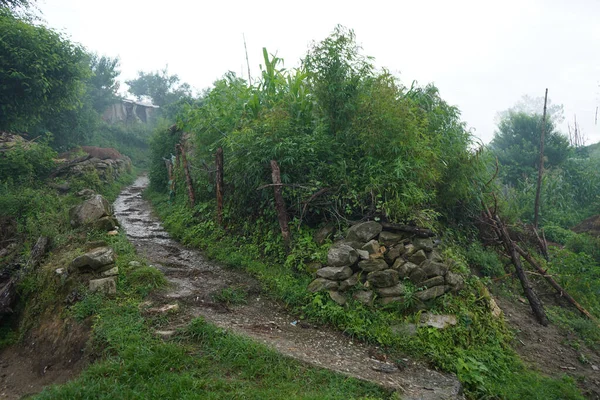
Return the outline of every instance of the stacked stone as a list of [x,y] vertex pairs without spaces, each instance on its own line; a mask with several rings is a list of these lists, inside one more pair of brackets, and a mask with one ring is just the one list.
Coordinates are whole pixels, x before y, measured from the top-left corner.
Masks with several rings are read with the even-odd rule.
[[116,257],[114,251],[109,247],[104,246],[95,248],[85,254],[74,259],[70,265],[70,272],[77,273],[82,275],[91,274],[94,279],[89,279],[89,288],[91,292],[103,292],[108,294],[112,294],[116,293],[116,277],[118,274],[118,268],[115,264]]
[[421,289],[415,293],[415,297],[423,302],[436,298],[447,292],[458,292],[464,285],[464,280],[460,275],[450,271],[435,248],[433,239],[416,237],[409,233],[384,230],[381,224],[373,221],[353,225],[349,230],[345,239],[334,243],[328,251],[328,265],[316,271],[317,278],[308,286],[308,291],[315,292],[327,290],[333,300],[342,305],[347,301],[344,292],[360,283],[361,290],[352,293],[355,299],[366,304],[372,304],[375,294],[382,305],[398,301],[403,301],[406,290],[404,282],[405,278]]

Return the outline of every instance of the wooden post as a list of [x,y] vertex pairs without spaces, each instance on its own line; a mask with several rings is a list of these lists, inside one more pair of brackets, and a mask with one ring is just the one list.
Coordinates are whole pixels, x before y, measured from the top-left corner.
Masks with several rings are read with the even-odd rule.
[[191,208],[195,206],[195,197],[192,180],[189,172],[189,168],[184,148],[181,144],[178,144],[177,147],[180,153],[184,171],[185,175],[188,192],[189,199],[191,204]]
[[542,123],[540,142],[540,156],[538,174],[536,194],[534,208],[534,229],[538,229],[540,200],[541,186],[543,174],[544,162],[544,139],[545,135],[547,102],[548,93],[548,89],[546,87]]
[[289,249],[290,245],[290,234],[288,221],[288,217],[284,201],[282,194],[282,186],[281,182],[280,169],[278,164],[275,160],[271,160],[272,178],[274,189],[275,204],[278,216],[278,219],[282,235],[287,248]]
[[168,182],[170,194],[170,196],[173,195],[175,186],[175,178],[173,169],[173,165],[170,159],[164,159],[167,170],[168,176]]
[[223,201],[223,193],[224,189],[223,178],[223,150],[220,146],[216,152],[216,162],[215,160],[216,167],[216,189],[217,211],[217,221],[219,225],[222,225]]

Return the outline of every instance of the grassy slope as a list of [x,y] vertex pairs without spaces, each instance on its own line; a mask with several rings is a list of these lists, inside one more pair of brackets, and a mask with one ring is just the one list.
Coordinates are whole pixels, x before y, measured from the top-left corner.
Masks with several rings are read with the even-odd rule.
[[101,359],[85,370],[79,378],[64,385],[49,388],[36,397],[40,399],[224,399],[228,398],[261,399],[303,399],[390,398],[390,394],[376,386],[320,369],[308,367],[298,362],[284,357],[261,345],[224,331],[199,319],[194,320],[171,341],[165,342],[153,335],[153,324],[160,323],[144,316],[140,310],[141,304],[148,293],[165,285],[165,279],[156,269],[149,267],[132,268],[127,265],[131,260],[142,261],[124,235],[109,237],[98,233],[90,239],[105,239],[119,253],[118,266],[122,272],[119,278],[117,297],[112,299],[89,294],[65,313],[67,317],[79,319],[92,318],[94,322],[92,341],[94,352],[101,355]]

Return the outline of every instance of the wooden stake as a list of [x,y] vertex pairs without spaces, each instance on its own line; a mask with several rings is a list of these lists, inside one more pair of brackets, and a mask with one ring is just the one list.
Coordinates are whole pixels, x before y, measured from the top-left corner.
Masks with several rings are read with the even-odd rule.
[[180,143],[176,146],[180,153],[184,171],[185,175],[188,192],[189,199],[190,201],[191,207],[195,207],[195,196],[192,181],[186,156],[183,146]]
[[543,113],[541,134],[540,141],[540,157],[539,164],[537,185],[535,201],[534,208],[534,227],[537,231],[539,219],[540,195],[541,191],[541,186],[543,174],[544,162],[544,142],[546,122],[546,116],[547,104],[548,90],[546,87]]
[[219,225],[222,225],[223,199],[223,151],[221,147],[219,147],[216,152],[216,158],[215,162],[216,166],[216,189],[217,211],[217,221]]
[[285,203],[282,194],[281,178],[280,173],[280,169],[278,164],[276,160],[271,160],[270,164],[272,171],[272,179],[274,186],[274,192],[275,204],[282,236],[288,250],[290,246],[290,233],[288,221],[288,216],[286,210]]

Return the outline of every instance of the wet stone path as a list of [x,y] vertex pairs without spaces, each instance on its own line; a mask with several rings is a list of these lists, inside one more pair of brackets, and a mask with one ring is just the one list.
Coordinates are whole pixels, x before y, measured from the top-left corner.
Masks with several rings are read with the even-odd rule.
[[[153,265],[163,272],[171,284],[169,289],[153,299],[153,308],[179,303],[180,309],[177,322],[158,333],[167,337],[174,329],[184,326],[194,318],[201,316],[213,324],[261,342],[285,355],[316,366],[321,367],[397,390],[403,399],[462,399],[459,382],[455,376],[432,370],[421,363],[406,358],[406,367],[400,370],[393,365],[376,359],[377,348],[351,339],[336,330],[299,322],[280,305],[262,294],[259,283],[247,274],[227,268],[204,258],[200,251],[187,248],[171,238],[153,213],[150,204],[141,196],[148,184],[148,177],[140,176],[134,183],[122,191],[114,204],[115,214],[137,251]],[[237,288],[247,293],[247,303],[240,305],[227,305],[212,298],[226,288]]]

